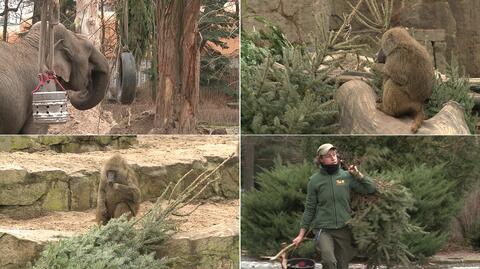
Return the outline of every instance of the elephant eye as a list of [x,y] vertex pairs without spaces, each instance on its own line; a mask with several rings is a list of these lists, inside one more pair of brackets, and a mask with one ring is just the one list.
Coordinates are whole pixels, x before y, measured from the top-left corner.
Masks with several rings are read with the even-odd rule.
[[63,47],[63,49],[68,59],[69,57],[70,61],[73,57],[73,54],[71,50],[69,48],[65,47]]

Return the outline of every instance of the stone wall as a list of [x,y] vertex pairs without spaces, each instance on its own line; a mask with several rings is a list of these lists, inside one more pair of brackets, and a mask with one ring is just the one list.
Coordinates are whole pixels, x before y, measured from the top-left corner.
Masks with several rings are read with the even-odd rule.
[[[256,21],[255,17],[263,17],[274,24],[280,27],[290,41],[295,42],[301,42],[308,41],[308,35],[313,32],[317,31],[316,26],[316,20],[321,20],[322,16],[330,13],[330,0],[304,0],[300,1],[282,0],[273,0],[269,1],[265,0],[244,0],[242,3],[242,27],[248,31],[254,28],[263,29],[263,23]],[[328,19],[321,24],[328,29]]]
[[138,142],[136,135],[113,136],[109,135],[101,136],[12,136],[0,137],[0,151],[7,152],[23,151],[28,152],[33,152],[51,150],[62,153],[76,153],[117,149],[127,149],[139,143]]
[[[96,200],[99,178],[99,171],[86,169],[74,172],[65,171],[61,169],[29,170],[22,167],[1,167],[0,172],[0,213],[16,218],[30,218],[37,217],[49,211],[81,211],[96,207]],[[142,192],[142,199],[155,201],[163,192],[169,183],[178,180],[190,170],[194,170],[182,183],[183,187],[191,182],[206,169],[212,169],[222,162],[222,158],[211,158],[204,161],[194,161],[190,163],[180,163],[164,166],[140,166],[132,163],[132,166],[138,175],[140,188]],[[234,159],[213,175],[217,180],[206,189],[199,199],[209,199],[215,197],[230,199],[238,199],[239,176],[238,171],[238,157]],[[179,190],[184,188],[180,185]]]

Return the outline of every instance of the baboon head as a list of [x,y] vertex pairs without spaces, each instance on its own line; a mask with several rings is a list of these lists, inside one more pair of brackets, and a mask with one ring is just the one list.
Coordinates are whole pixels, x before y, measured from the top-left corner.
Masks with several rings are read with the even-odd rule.
[[127,169],[128,165],[124,159],[122,158],[120,154],[115,154],[105,165],[105,173],[104,178],[106,178],[106,183],[109,184],[118,183],[122,184],[126,184],[129,182],[127,181],[128,175],[128,171]]
[[396,27],[386,31],[382,37],[381,42],[381,47],[377,53],[376,58],[376,63],[386,63],[386,59],[396,48],[401,47],[410,41],[412,38],[406,29],[400,27]]
[[387,57],[397,48],[407,45],[408,46],[409,45],[405,43],[411,43],[412,38],[406,29],[401,27],[397,27],[389,30],[384,33],[381,40],[381,49],[384,56]]

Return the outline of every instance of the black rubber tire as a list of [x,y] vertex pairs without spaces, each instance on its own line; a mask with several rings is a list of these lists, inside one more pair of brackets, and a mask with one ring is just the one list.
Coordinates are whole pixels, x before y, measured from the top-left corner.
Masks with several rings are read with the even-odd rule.
[[130,104],[134,101],[136,92],[137,80],[137,73],[135,61],[134,56],[129,52],[121,52],[118,68],[119,71],[117,79],[117,101],[122,104]]
[[470,90],[477,93],[480,93],[480,85],[472,85],[471,87],[470,85]]

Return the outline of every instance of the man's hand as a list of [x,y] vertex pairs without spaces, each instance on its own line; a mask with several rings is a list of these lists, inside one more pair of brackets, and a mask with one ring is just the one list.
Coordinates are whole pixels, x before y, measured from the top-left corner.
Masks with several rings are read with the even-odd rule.
[[363,176],[364,177],[362,173],[360,172],[359,171],[355,165],[350,165],[348,168],[348,172],[355,178],[360,181],[363,180]]
[[303,236],[299,236],[301,235],[297,236],[295,239],[294,238],[292,242],[295,244],[295,248],[296,247],[300,244],[303,239]]
[[303,228],[302,227],[299,233],[296,238],[292,241],[295,245],[295,247],[299,247],[298,246],[302,241],[305,234],[305,229]]

